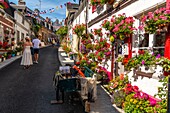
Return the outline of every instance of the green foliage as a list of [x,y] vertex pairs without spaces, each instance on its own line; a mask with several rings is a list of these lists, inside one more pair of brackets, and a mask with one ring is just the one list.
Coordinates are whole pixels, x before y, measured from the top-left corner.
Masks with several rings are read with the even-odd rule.
[[124,105],[124,109],[125,113],[154,113],[153,109],[150,105],[149,101],[144,99],[142,99],[134,98],[134,93],[131,94],[126,96]]
[[68,27],[67,26],[63,26],[59,28],[56,32],[57,35],[59,35],[61,40],[63,40],[66,35],[67,37],[68,31]]
[[123,90],[123,89],[115,91],[114,90],[113,99],[114,97],[113,102],[114,104],[119,107],[122,107],[123,102],[124,104],[126,94],[125,93]]
[[75,34],[80,38],[82,36],[84,36],[82,35],[86,32],[84,32],[86,28],[86,25],[84,24],[77,24],[75,27],[74,25],[73,32]]
[[37,35],[38,35],[39,30],[42,28],[42,24],[41,26],[39,23],[38,24],[36,19],[33,19],[33,24],[32,29],[36,36]]
[[[158,87],[158,92],[155,96],[154,94],[155,98],[157,95],[161,100],[162,101],[158,102],[158,104],[155,108],[158,113],[167,113],[167,103],[168,89],[168,77],[165,77],[165,78],[158,81],[162,83],[162,87]],[[160,107],[157,107],[158,106]]]
[[159,63],[161,65],[162,65],[164,71],[169,72],[170,72],[170,60],[166,58],[162,58]]
[[116,76],[116,78],[110,81],[107,87],[108,91],[111,93],[112,93],[116,90],[120,90],[124,88],[127,83],[129,83],[128,76],[123,77],[125,76],[123,75],[119,76]]
[[156,65],[157,61],[158,63],[160,59],[158,58],[156,58],[156,56],[151,54],[147,51],[144,51],[144,53],[130,59],[129,60],[127,64],[126,63],[125,67],[127,70],[131,70],[132,68],[136,68],[136,70],[139,66],[143,65],[148,66],[152,65]]
[[19,46],[21,47],[17,47],[15,48],[17,52],[21,52],[23,49],[23,47]]
[[119,58],[115,61],[119,62],[123,62],[124,57],[122,56],[118,57]]

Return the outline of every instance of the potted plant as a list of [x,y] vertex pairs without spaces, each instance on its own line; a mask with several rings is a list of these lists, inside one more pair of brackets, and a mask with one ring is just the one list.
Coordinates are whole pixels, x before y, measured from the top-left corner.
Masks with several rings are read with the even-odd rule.
[[167,8],[161,8],[159,9],[158,9],[153,12],[148,12],[148,14],[144,14],[141,18],[140,21],[141,19],[141,26],[140,24],[139,29],[143,30],[144,28],[145,32],[152,34],[165,30],[166,31],[170,21],[169,22],[170,16],[170,11],[168,10],[165,9]]
[[8,51],[7,54],[7,59],[10,59],[12,56],[12,51]]
[[102,32],[102,28],[98,28],[100,29],[94,29],[94,35],[97,35],[101,37],[103,36]]
[[126,17],[125,13],[121,14],[117,15],[119,16],[112,16],[111,20],[109,21],[107,20],[103,21],[102,26],[104,28],[109,31],[110,31],[112,37],[113,35],[115,39],[116,37],[122,40],[123,40],[127,37],[128,37],[132,36],[130,35],[133,34],[134,30],[138,30],[133,26],[133,24],[135,20],[134,21],[133,17]]
[[17,52],[16,50],[13,50],[11,54],[12,57],[16,56]]
[[79,37],[81,37],[83,35],[86,28],[86,25],[84,24],[76,24],[73,29],[73,33],[77,35]]
[[17,55],[21,55],[22,53],[23,48],[20,46],[21,47],[16,47],[16,49]]
[[7,58],[7,53],[3,53],[2,57],[2,61],[5,61]]
[[9,44],[7,43],[9,42],[3,42],[3,49],[7,50],[8,49],[12,46]]

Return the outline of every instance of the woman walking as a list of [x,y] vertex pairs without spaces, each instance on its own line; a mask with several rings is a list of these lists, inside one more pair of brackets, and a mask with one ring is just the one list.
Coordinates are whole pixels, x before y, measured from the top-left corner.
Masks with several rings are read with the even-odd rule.
[[23,57],[22,55],[21,65],[25,66],[24,67],[24,69],[28,69],[30,66],[31,65],[33,64],[32,59],[32,57],[30,47],[32,47],[32,44],[29,38],[27,37],[26,36],[25,41],[23,47],[24,45]]

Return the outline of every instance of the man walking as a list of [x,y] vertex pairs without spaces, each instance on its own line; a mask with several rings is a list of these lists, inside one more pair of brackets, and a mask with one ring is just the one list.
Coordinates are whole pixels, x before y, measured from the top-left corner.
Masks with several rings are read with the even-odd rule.
[[34,40],[33,38],[32,44],[33,42],[34,54],[34,61],[35,59],[34,63],[38,64],[39,52],[39,48],[41,45],[41,40],[40,42],[39,38],[37,34]]

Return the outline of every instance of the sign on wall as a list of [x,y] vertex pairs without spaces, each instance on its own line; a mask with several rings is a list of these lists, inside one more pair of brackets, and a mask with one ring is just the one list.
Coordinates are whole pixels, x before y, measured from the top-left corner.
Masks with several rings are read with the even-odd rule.
[[128,43],[126,43],[122,45],[122,54],[125,55],[129,55]]

